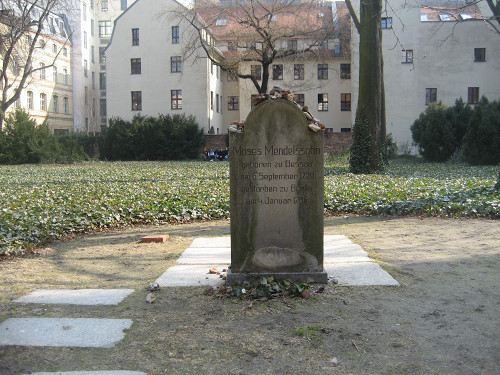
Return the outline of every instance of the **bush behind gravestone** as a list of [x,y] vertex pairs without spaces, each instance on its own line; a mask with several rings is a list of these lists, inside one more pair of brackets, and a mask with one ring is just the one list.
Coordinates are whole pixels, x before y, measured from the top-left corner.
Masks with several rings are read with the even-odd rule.
[[463,148],[465,160],[471,164],[476,165],[494,165],[500,163],[500,102],[496,101],[490,103],[484,96],[478,104],[475,109],[469,124],[468,130],[463,139]]
[[195,117],[182,114],[174,115],[160,115],[156,117],[137,115],[130,121],[126,121],[120,118],[112,118],[103,143],[102,157],[109,160],[170,160],[195,159],[199,157],[204,141],[203,130],[199,129]]

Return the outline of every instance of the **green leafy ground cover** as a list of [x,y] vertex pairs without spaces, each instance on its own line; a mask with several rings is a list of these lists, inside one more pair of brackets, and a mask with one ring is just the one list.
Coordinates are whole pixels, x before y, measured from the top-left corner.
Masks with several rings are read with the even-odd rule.
[[[224,162],[93,162],[73,165],[29,165],[0,167],[0,255],[20,253],[48,240],[77,233],[135,223],[162,222],[223,218],[229,216],[229,164]],[[500,193],[494,188],[499,167],[474,167],[463,165],[420,163],[401,160],[394,161],[385,173],[377,175],[355,175],[348,173],[348,162],[346,158],[336,158],[325,161],[325,211],[332,214],[345,213],[404,215],[460,216],[500,218]]]

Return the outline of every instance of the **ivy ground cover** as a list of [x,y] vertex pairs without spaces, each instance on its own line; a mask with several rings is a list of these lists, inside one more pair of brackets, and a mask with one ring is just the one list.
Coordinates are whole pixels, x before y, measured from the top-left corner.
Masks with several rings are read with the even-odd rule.
[[[21,253],[48,240],[72,234],[136,223],[155,223],[224,218],[229,216],[229,164],[225,162],[94,162],[72,165],[0,166],[0,255]],[[366,214],[463,216],[500,218],[500,194],[494,187],[499,168],[410,162],[395,160],[382,175],[354,175],[349,173],[346,158],[336,158],[325,161],[325,211],[329,213],[355,213]]]

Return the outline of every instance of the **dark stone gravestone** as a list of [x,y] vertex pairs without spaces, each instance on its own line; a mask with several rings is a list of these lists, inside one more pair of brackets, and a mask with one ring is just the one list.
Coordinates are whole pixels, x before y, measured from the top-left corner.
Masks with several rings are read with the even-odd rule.
[[323,134],[311,131],[308,127],[308,121],[296,104],[283,99],[269,99],[258,105],[248,114],[243,133],[230,133],[231,266],[227,282],[250,280],[260,276],[274,275],[279,279],[290,279],[295,281],[327,283],[327,275],[323,270],[323,217],[324,213],[323,144]]

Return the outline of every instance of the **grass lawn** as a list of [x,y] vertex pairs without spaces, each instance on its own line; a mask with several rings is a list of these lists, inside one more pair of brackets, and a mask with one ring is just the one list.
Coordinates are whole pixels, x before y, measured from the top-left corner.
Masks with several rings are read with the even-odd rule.
[[[40,165],[0,166],[0,255],[20,253],[48,240],[77,233],[136,223],[160,223],[176,221],[223,218],[229,216],[229,164],[225,162],[93,162],[71,165]],[[347,213],[401,215],[458,216],[500,218],[500,192],[494,188],[499,170],[498,166],[474,167],[468,165],[423,163],[415,160],[395,159],[384,173],[375,175],[355,175],[348,173],[348,161],[344,156],[325,160],[325,212],[332,214]]]

